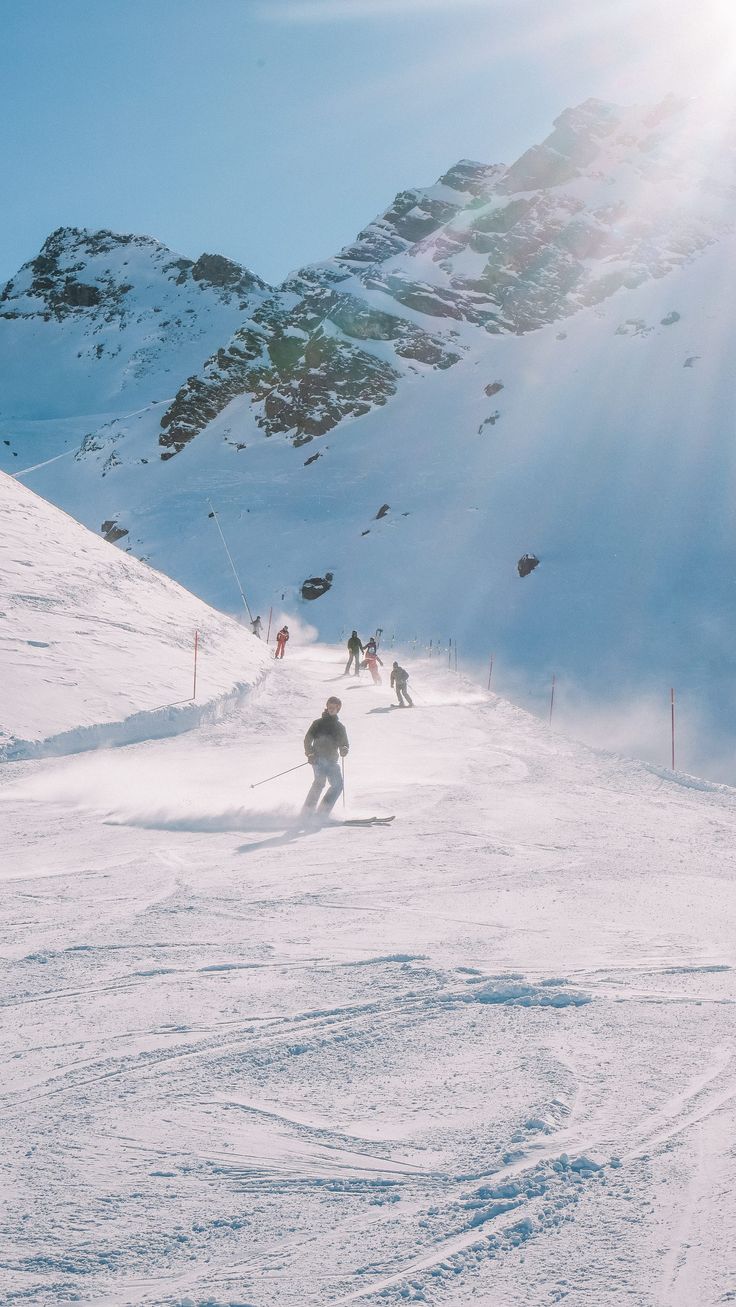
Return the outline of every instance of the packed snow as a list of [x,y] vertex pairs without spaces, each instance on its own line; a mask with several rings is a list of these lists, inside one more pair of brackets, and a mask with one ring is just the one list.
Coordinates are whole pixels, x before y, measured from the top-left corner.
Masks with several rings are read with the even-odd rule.
[[[71,1301],[118,1307],[270,1307],[414,1301],[448,1307],[524,1305],[714,1307],[736,1295],[733,1135],[736,1128],[734,790],[587,749],[449,669],[446,661],[383,647],[383,685],[344,675],[345,649],[293,640],[262,686],[226,717],[180,736],[72,757],[9,763],[0,768],[3,858],[2,1276],[3,1302],[48,1307]],[[346,763],[346,799],[326,826],[305,825],[299,811],[311,774],[306,766],[264,786],[257,783],[303,762],[302,735],[328,695],[338,692],[351,747]],[[396,708],[386,674],[396,655],[409,670],[414,709]],[[342,827],[342,818],[396,814],[388,827]]]

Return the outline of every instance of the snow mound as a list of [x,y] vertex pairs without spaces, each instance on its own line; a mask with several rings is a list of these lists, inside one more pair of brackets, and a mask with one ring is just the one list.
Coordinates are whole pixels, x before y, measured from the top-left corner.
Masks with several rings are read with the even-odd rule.
[[[268,665],[267,649],[237,622],[218,613],[172,581],[105,542],[7,476],[0,474],[0,508],[3,524],[0,558],[3,597],[0,609],[0,648],[4,671],[0,696],[0,757],[9,760],[68,752],[174,734],[222,714],[261,680]],[[198,646],[196,698],[194,680],[195,632]]]
[[591,1001],[591,996],[580,991],[565,988],[567,981],[557,979],[536,984],[513,977],[503,977],[490,980],[474,993],[475,1001],[486,1004],[510,1005],[522,1007],[551,1007],[560,1008],[572,1006],[577,1007],[585,1005]]

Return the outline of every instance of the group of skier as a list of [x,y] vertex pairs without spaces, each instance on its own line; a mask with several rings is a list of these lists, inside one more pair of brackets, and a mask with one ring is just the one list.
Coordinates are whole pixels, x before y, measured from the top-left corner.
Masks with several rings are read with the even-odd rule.
[[[278,632],[276,636],[276,648],[273,656],[278,659],[283,659],[285,650],[286,643],[290,638],[288,626],[284,625]],[[250,622],[252,634],[261,640],[262,637],[262,631],[263,623],[259,614]]]
[[[307,760],[312,766],[314,778],[304,803],[303,812],[308,813],[314,811],[326,784],[328,789],[319,803],[319,814],[328,816],[344,788],[343,775],[339,759],[344,759],[350,750],[347,733],[338,715],[342,705],[341,700],[333,695],[328,698],[321,716],[313,721],[304,738],[304,748]],[[359,676],[362,667],[370,672],[374,684],[383,684],[379,668],[385,666],[379,656],[376,637],[370,637],[364,646],[355,629],[347,641],[348,659],[343,675],[348,676],[354,666],[354,675]],[[394,660],[389,681],[395,690],[398,707],[414,707],[407,689],[409,673]],[[282,659],[289,636],[288,626],[284,625],[277,633],[274,658]],[[262,622],[259,615],[251,623],[251,630],[256,637],[261,638]]]
[[[369,669],[374,684],[382,684],[382,679],[378,668],[384,665],[378,654],[376,638],[371,636],[364,647],[355,629],[347,641],[348,659],[343,675],[348,676],[354,663],[354,675],[358,676],[362,667]],[[407,685],[409,674],[394,660],[390,677],[390,684],[395,690],[399,707],[413,707],[413,702],[408,694]]]

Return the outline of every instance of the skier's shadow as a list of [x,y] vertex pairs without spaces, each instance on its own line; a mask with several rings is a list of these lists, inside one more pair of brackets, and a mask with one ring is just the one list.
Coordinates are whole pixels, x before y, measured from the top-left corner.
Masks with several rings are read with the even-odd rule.
[[384,707],[377,707],[369,710],[367,715],[378,714],[383,714],[390,713],[399,705],[391,705]]
[[253,853],[260,850],[287,845],[300,839],[317,833],[320,827],[300,827],[266,839],[255,841],[241,845],[234,851],[239,854]]

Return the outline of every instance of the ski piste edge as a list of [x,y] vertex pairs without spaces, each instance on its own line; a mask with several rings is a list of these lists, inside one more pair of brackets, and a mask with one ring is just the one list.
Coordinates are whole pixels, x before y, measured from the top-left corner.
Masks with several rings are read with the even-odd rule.
[[333,824],[341,826],[367,826],[382,825],[380,826],[390,825],[395,819],[395,815],[382,817],[378,816],[363,818],[336,820]]

